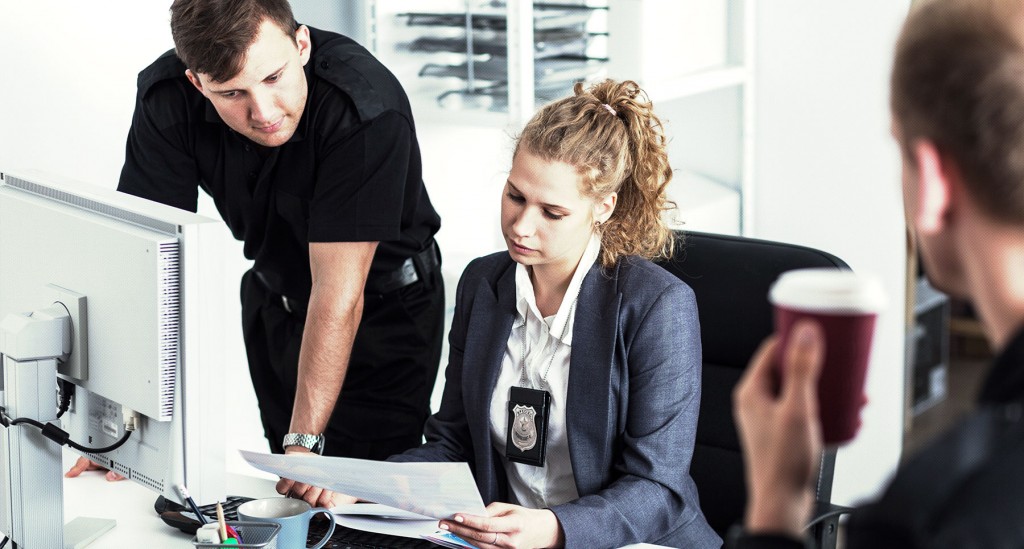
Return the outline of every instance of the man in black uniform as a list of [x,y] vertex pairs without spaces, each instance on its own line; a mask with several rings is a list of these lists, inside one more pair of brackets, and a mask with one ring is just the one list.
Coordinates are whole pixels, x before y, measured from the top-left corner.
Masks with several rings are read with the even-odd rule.
[[[379,459],[420,444],[440,354],[444,309],[439,253],[433,238],[441,223],[422,183],[420,154],[408,99],[396,78],[365,49],[344,36],[298,25],[286,0],[176,0],[171,7],[171,24],[175,47],[139,74],[137,101],[118,190],[195,212],[198,187],[208,193],[254,267],[242,278],[243,335],[264,429],[273,451],[287,453],[321,451],[326,455]],[[330,504],[331,493],[283,479],[277,489],[316,504]]]
[[[928,277],[939,288],[974,302],[990,342],[999,354],[982,386],[974,412],[904,463],[880,499],[854,510],[847,525],[847,549],[922,548],[1024,548],[1024,286],[1024,0],[932,0],[918,3],[912,10],[898,41],[892,76],[893,134],[902,151],[904,204],[908,222],[914,229]],[[820,331],[813,322],[797,327],[785,360],[782,386],[776,395],[772,359],[775,342],[761,348],[735,395],[750,494],[745,521],[746,532],[733,541],[733,547],[764,549],[802,547],[800,540],[814,500],[813,486],[822,443],[817,412],[817,382],[824,350]],[[889,372],[901,377],[901,364]]]

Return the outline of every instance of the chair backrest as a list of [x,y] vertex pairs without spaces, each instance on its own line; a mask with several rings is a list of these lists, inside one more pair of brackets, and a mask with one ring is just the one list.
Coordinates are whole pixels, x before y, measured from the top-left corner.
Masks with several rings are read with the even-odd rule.
[[[746,499],[742,457],[732,412],[732,392],[753,354],[763,340],[773,332],[773,312],[767,298],[770,286],[783,272],[795,269],[821,267],[848,268],[845,262],[831,254],[803,246],[734,236],[679,231],[674,257],[659,264],[688,284],[694,290],[699,311],[703,356],[701,405],[694,453],[690,473],[698,487],[702,509],[711,526],[721,534],[742,518]],[[818,502],[830,501],[835,456],[832,452],[824,454],[818,488]]]

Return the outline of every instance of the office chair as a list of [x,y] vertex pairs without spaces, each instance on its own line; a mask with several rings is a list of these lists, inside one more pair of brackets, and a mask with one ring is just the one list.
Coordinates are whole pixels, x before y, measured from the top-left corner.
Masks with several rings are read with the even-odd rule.
[[[672,259],[660,262],[661,266],[688,284],[694,291],[699,310],[703,355],[701,406],[690,473],[698,488],[702,510],[710,524],[723,538],[730,526],[742,520],[746,499],[742,454],[732,412],[732,393],[750,359],[763,340],[773,332],[773,312],[767,296],[771,284],[784,272],[792,269],[822,267],[849,268],[844,261],[830,254],[806,247],[757,239],[678,230],[675,253]],[[835,548],[839,513],[844,509],[830,504],[835,458],[835,451],[826,451],[822,456],[817,488],[818,507],[809,529],[810,538],[822,549]]]

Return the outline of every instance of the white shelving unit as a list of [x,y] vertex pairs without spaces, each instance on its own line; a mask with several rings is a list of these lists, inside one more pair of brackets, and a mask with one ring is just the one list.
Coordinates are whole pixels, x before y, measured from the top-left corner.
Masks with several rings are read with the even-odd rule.
[[740,234],[740,193],[719,183],[693,172],[677,169],[668,190],[668,198],[677,204],[677,211],[673,212],[670,224],[673,228],[725,234]]
[[753,228],[754,115],[754,0],[609,0],[609,77],[636,79],[648,94],[670,137],[669,153],[677,176],[670,185],[670,194],[680,207],[677,216],[685,229],[750,235]]
[[[751,235],[754,227],[754,62],[755,0],[585,0],[589,6],[607,6],[607,10],[597,18],[597,30],[606,31],[607,70],[597,76],[637,80],[650,97],[670,136],[669,152],[673,165],[682,174],[670,189],[680,207],[677,217],[690,229]],[[481,4],[475,0],[336,0],[337,6],[312,0],[295,0],[296,10],[316,10],[317,20],[337,11],[340,31],[359,38],[399,77],[409,94],[418,125],[429,189],[437,200],[454,204],[459,200],[446,197],[482,180],[504,180],[494,174],[507,169],[512,138],[534,113],[534,9],[540,0],[506,0],[508,84],[507,111],[499,112],[486,108],[442,108],[437,96],[460,85],[457,79],[420,77],[419,73],[426,62],[455,63],[466,60],[466,54],[416,53],[404,46],[423,33],[423,28],[410,27],[399,14],[430,11],[457,13]],[[723,211],[719,197],[727,197],[738,205],[733,213]],[[459,36],[463,29],[438,27],[439,36]],[[709,185],[719,185],[717,192],[707,192]],[[495,237],[486,242],[501,245]]]

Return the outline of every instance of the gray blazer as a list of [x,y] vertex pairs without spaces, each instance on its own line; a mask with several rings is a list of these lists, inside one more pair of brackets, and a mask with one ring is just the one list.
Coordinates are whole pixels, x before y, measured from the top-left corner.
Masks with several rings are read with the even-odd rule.
[[[701,347],[696,305],[692,290],[680,280],[648,261],[630,256],[608,272],[595,265],[583,280],[575,314],[568,386],[566,430],[579,499],[552,508],[564,529],[567,548],[617,547],[639,541],[686,548],[720,547],[722,541],[705,521],[689,470],[698,418],[701,381]],[[401,461],[468,461],[485,503],[510,500],[502,457],[493,449],[489,427],[490,401],[515,317],[515,264],[505,251],[474,260],[465,270],[458,286],[445,388],[440,410],[426,421],[426,444],[390,459]]]

